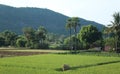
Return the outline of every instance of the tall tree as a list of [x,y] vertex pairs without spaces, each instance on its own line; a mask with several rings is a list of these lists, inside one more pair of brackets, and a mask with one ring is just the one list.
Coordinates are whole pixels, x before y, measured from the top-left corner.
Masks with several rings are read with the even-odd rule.
[[[77,37],[77,26],[80,26],[79,22],[79,18],[77,17],[73,17],[71,18],[72,20],[71,24],[72,23],[73,30],[74,28],[75,37],[76,39]],[[74,46],[75,52],[76,50],[77,42],[75,38],[75,48]]]
[[76,38],[77,38],[77,26],[80,26],[79,22],[79,18],[77,17],[72,17],[67,20],[66,28],[69,29],[70,33],[70,46],[73,46],[69,48],[71,48],[71,50],[74,49],[76,53],[76,49],[77,43],[76,39],[75,40],[75,46],[72,45],[71,39],[71,35],[72,31],[71,31],[73,27],[74,31],[75,37]]
[[115,36],[116,44],[115,42],[116,46],[115,48],[117,52],[120,51],[120,48],[118,51],[118,45],[120,38],[120,13],[119,12],[115,12],[113,15],[113,21],[111,21],[112,25],[112,29],[110,29],[114,32]]
[[66,25],[66,29],[69,30],[70,39],[70,43],[69,46],[72,52],[72,45],[71,36],[72,26],[72,22],[71,24],[72,20],[70,17],[67,21]]

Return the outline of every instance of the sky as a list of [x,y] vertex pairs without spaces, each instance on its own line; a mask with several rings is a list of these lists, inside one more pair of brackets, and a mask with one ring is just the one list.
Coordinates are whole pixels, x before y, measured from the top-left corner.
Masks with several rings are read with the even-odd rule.
[[70,17],[78,17],[93,21],[106,25],[110,24],[110,20],[111,21],[113,20],[112,15],[116,12],[120,12],[120,0],[0,0],[0,4],[11,5],[9,6],[20,7],[32,7],[45,8],[50,9],[57,12],[61,13]]

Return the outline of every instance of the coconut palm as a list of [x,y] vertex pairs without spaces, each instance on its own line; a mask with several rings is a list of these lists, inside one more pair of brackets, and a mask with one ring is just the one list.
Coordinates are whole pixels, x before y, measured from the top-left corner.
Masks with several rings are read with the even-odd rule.
[[113,21],[111,21],[112,25],[112,29],[110,29],[114,32],[115,36],[116,44],[115,42],[116,46],[117,47],[115,47],[118,52],[117,48],[118,46],[118,42],[120,31],[120,13],[118,12],[119,13],[115,12],[113,15]]

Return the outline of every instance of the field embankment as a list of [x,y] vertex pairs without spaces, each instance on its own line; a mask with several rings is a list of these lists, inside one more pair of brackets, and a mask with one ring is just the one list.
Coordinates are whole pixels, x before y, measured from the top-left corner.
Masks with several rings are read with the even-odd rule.
[[35,55],[42,54],[55,53],[60,53],[69,52],[67,51],[61,50],[57,50],[43,49],[45,50],[41,49],[32,49],[18,48],[0,48],[0,58],[6,57],[17,56],[22,56]]

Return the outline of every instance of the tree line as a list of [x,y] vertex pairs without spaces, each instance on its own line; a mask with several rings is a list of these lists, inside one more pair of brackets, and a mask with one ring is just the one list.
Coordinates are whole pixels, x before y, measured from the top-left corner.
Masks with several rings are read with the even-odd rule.
[[89,25],[85,26],[81,26],[80,22],[81,22],[78,17],[72,17],[68,18],[66,23],[65,27],[68,31],[69,32],[69,36],[59,35],[51,33],[50,34],[44,26],[40,26],[38,29],[34,29],[31,27],[27,27],[23,28],[23,35],[18,35],[12,31],[6,30],[0,33],[0,46],[7,46],[22,47],[34,49],[65,49],[73,51],[81,50],[86,49],[97,47],[101,47],[101,50],[105,50],[106,46],[110,46],[111,48],[110,47],[109,51],[114,51],[119,52],[120,50],[119,45],[120,47],[120,13],[118,12],[113,14],[113,21],[111,21],[111,24],[104,28],[102,32],[98,30],[95,26]]
[[48,48],[48,44],[45,42],[46,38],[46,36],[47,30],[42,26],[41,26],[36,30],[30,27],[27,27],[23,29],[23,35],[18,35],[15,33],[7,30],[0,33],[0,46],[14,46],[19,47],[34,48]]
[[[80,21],[78,17],[72,17],[67,20],[67,22],[66,27],[68,31],[69,29],[69,37],[65,39],[64,43],[66,44],[66,47],[69,47],[67,48],[75,51],[78,49],[88,49],[94,47],[99,47],[102,49],[100,50],[115,51],[119,53],[120,51],[120,13],[118,12],[117,12],[113,14],[113,21],[111,21],[111,24],[104,28],[102,32],[100,31],[95,27],[91,25],[89,25],[81,27],[80,32],[76,33],[77,32],[76,30],[77,28],[75,27],[80,26]],[[73,36],[72,34],[72,29],[74,32]],[[109,47],[108,49],[106,48]]]

